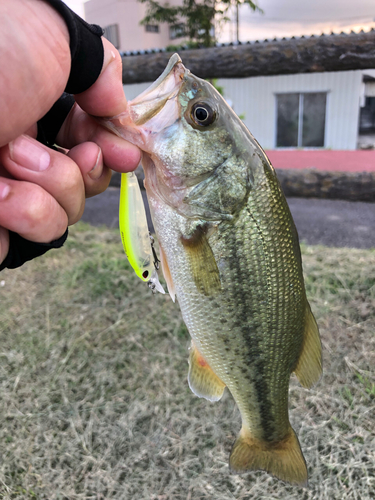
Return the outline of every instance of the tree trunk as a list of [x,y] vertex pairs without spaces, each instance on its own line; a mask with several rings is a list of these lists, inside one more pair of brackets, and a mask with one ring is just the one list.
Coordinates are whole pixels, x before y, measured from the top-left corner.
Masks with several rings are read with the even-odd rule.
[[[354,172],[320,171],[312,169],[276,169],[276,174],[280,182],[285,195],[289,197],[336,199],[352,201],[375,202],[375,172]],[[120,187],[121,177],[120,173],[114,172],[112,176],[110,185],[114,187]],[[137,168],[136,173],[141,189],[144,189],[143,182],[144,176],[142,168]]]
[[285,196],[293,197],[335,199],[354,201],[375,202],[375,172],[339,172],[335,171],[328,172],[311,169],[292,169],[288,170],[282,169],[276,169],[276,173],[284,192]]
[[[296,39],[256,42],[243,44],[200,49],[182,50],[179,53],[184,64],[194,74],[202,78],[231,78],[331,71],[342,71],[375,68],[375,29],[367,33],[313,36],[308,38],[303,37]],[[172,53],[164,52],[158,52],[141,55],[123,56],[123,84],[154,81],[164,70]]]

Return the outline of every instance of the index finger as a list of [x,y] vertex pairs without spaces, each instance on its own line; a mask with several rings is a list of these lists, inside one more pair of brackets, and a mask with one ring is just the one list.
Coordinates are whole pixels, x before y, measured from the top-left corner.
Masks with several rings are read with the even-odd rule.
[[71,149],[79,144],[87,142],[94,142],[102,149],[104,164],[111,169],[120,172],[128,172],[136,169],[141,159],[141,152],[138,147],[115,135],[107,130],[97,121],[86,113],[76,104],[70,112],[59,132],[56,139],[56,143],[60,146],[67,149]]

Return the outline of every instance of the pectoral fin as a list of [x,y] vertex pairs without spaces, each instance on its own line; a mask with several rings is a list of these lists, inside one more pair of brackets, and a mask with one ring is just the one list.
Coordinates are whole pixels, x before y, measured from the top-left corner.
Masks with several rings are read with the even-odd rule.
[[175,287],[172,278],[167,260],[164,252],[159,242],[160,257],[161,259],[161,264],[164,278],[167,284],[169,294],[172,299],[173,302],[175,302]]
[[182,244],[188,256],[194,281],[199,291],[206,296],[210,296],[218,293],[221,289],[221,284],[219,270],[213,253],[208,241],[207,235],[208,229],[206,226],[202,226],[198,225],[191,236],[187,237],[182,236],[181,239]]
[[212,402],[220,400],[223,394],[225,388],[225,384],[221,380],[212,370],[204,358],[199,352],[193,342],[190,349],[188,381],[190,388],[194,394],[201,398],[204,398]]
[[318,381],[322,373],[322,350],[318,327],[309,305],[308,306],[303,346],[301,353],[294,371],[299,381],[303,387],[310,388]]

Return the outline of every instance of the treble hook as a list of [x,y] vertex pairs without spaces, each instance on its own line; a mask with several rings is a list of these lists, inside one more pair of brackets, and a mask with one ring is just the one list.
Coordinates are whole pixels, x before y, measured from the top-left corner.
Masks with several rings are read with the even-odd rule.
[[151,247],[153,255],[154,260],[153,263],[156,270],[159,270],[159,265],[161,261],[158,259],[154,246],[155,241],[153,237],[149,231],[149,235],[151,243]]

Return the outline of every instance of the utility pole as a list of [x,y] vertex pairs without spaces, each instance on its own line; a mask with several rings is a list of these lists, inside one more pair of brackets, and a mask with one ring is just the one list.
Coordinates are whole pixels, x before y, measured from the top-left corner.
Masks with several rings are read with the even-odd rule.
[[236,10],[236,40],[238,44],[239,42],[239,1],[237,0],[235,0]]

